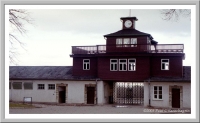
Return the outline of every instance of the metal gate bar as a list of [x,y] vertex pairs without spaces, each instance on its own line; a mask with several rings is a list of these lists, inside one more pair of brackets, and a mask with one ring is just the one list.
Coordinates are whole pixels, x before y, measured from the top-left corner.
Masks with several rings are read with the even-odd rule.
[[137,104],[143,104],[144,100],[144,87],[143,83],[135,82],[115,82],[113,85],[113,100],[115,104],[128,104],[132,105]]

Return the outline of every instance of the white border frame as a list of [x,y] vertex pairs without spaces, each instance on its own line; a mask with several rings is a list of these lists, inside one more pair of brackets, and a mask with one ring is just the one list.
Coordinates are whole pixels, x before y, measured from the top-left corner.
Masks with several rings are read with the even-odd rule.
[[[21,1],[11,1],[1,0],[1,14],[2,18],[1,23],[3,28],[1,28],[1,36],[2,41],[1,46],[2,50],[1,55],[2,60],[0,61],[1,65],[1,72],[0,77],[2,81],[1,86],[2,93],[1,94],[1,99],[3,100],[1,106],[2,110],[1,117],[3,122],[28,122],[32,121],[37,122],[59,122],[66,122],[66,118],[68,122],[77,122],[75,121],[84,122],[82,121],[89,122],[96,122],[94,121],[108,122],[112,121],[113,122],[134,122],[132,121],[141,122],[145,122],[149,121],[158,122],[162,122],[163,120],[171,122],[199,122],[199,108],[199,95],[197,95],[199,92],[199,82],[198,84],[199,78],[199,34],[199,1],[195,0],[195,1],[186,0],[186,1],[136,1],[129,1],[131,0],[121,2],[119,1],[84,1],[80,2],[75,0],[66,2],[66,1],[61,2],[55,1],[29,1],[27,2],[23,0]],[[191,22],[197,26],[192,26],[191,31],[193,43],[191,44],[195,47],[192,50],[193,54],[195,57],[192,62],[191,70],[193,73],[191,79],[191,88],[193,88],[191,94],[192,101],[191,104],[192,113],[187,115],[187,114],[168,115],[168,114],[164,115],[160,115],[159,120],[157,115],[148,115],[142,114],[142,116],[137,114],[131,115],[121,115],[123,114],[117,115],[105,115],[102,120],[102,114],[98,116],[99,115],[90,115],[90,117],[84,116],[79,116],[79,117],[71,115],[63,117],[62,116],[53,114],[51,118],[49,116],[51,115],[37,115],[36,120],[33,115],[28,115],[24,114],[20,115],[9,115],[8,110],[8,104],[6,100],[8,98],[4,95],[9,91],[4,88],[9,86],[8,85],[5,80],[7,79],[9,71],[8,67],[6,65],[8,59],[4,57],[8,55],[5,51],[5,31],[5,25],[4,27],[5,21],[5,16],[2,16],[5,11],[5,6],[10,4],[15,5],[15,4],[19,5],[20,4],[24,5],[28,4],[41,5],[54,4],[58,5],[69,4],[67,5],[73,4],[77,5],[78,4],[87,4],[91,5],[98,4],[104,5],[113,4],[119,5],[121,4],[126,5],[132,5],[130,4],[139,5],[156,5],[160,7],[166,4],[171,6],[174,5],[193,5],[192,12],[193,10]],[[93,120],[90,118],[94,116]],[[26,119],[23,118],[26,117]]]

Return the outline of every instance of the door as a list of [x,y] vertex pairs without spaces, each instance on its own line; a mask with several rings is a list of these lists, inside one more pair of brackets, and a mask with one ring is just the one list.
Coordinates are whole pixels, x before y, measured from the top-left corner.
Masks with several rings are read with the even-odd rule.
[[180,89],[172,88],[172,108],[180,108]]
[[93,87],[87,87],[87,104],[94,104],[94,98],[95,94],[94,96],[95,88]]
[[60,88],[59,86],[59,103],[65,103],[66,93],[66,88],[65,90],[66,87],[65,86],[61,86]]

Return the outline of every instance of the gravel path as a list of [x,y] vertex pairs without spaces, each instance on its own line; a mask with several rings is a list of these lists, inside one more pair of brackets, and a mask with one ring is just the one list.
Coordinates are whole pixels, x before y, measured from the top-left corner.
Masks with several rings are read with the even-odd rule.
[[176,113],[180,114],[185,113],[189,114],[191,113],[190,109],[166,109],[158,108],[160,109],[152,108],[148,108],[141,105],[118,106],[110,105],[104,105],[98,106],[100,105],[88,106],[76,106],[58,105],[54,105],[36,104],[32,104],[37,108],[10,108],[9,111],[10,114],[178,114]]
[[110,105],[96,106],[66,106],[48,105],[34,105],[39,108],[10,108],[10,111],[9,109],[10,114],[140,114],[149,113],[147,112],[143,112],[144,109],[146,109],[142,106],[124,106],[118,107]]

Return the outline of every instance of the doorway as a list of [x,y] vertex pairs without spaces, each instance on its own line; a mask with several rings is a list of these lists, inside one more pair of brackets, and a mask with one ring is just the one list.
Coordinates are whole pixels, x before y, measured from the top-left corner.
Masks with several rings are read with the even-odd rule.
[[180,89],[178,88],[172,88],[172,108],[180,108]]
[[59,86],[58,91],[59,89],[59,103],[67,103],[65,102],[66,98],[66,87],[64,86]]
[[94,104],[95,92],[95,87],[87,87],[87,104]]
[[133,105],[143,105],[144,101],[144,84],[139,82],[114,82],[113,85],[113,102],[116,104]]

